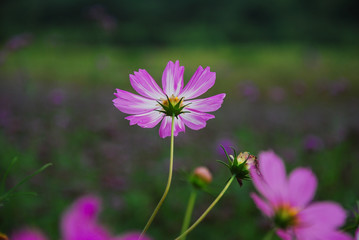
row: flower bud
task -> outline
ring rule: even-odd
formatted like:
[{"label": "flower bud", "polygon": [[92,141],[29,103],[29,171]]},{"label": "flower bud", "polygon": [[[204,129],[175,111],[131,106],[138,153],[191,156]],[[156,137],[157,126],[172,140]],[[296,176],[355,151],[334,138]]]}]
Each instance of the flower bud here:
[{"label": "flower bud", "polygon": [[226,155],[228,160],[228,164],[224,162],[220,161],[218,161],[228,167],[231,173],[235,176],[237,180],[241,187],[243,185],[242,180],[245,180],[250,178],[249,171],[249,169],[254,167],[258,169],[258,162],[256,157],[248,152],[242,152],[237,155],[235,150],[233,149],[234,153],[234,157],[233,155],[228,155],[225,149],[222,147],[225,152]]},{"label": "flower bud", "polygon": [[193,172],[190,178],[190,181],[193,186],[197,188],[202,189],[206,187],[207,185],[211,183],[212,179],[212,175],[208,169],[209,168],[207,168],[203,166],[199,166],[201,167],[197,167]]}]

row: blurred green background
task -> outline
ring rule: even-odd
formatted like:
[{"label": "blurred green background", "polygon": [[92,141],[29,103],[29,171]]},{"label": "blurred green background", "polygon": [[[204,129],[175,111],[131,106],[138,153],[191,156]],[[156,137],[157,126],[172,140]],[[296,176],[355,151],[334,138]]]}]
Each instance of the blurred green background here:
[{"label": "blurred green background", "polygon": [[[0,231],[8,234],[24,225],[42,229],[52,239],[60,239],[59,223],[63,210],[78,197],[92,192],[103,198],[103,211],[99,218],[116,234],[142,229],[163,192],[167,178],[169,154],[169,140],[158,137],[158,128],[142,129],[136,126],[130,127],[124,115],[111,104],[115,87],[131,91],[128,75],[139,69],[145,69],[160,83],[162,72],[169,60],[178,60],[185,68],[184,80],[186,84],[199,65],[208,66],[217,74],[216,84],[204,97],[224,92],[227,96],[215,119],[208,121],[207,127],[199,131],[187,130],[175,139],[175,168],[173,184],[167,200],[148,232],[153,239],[172,239],[179,234],[190,188],[186,180],[190,172],[199,165],[206,165],[215,175],[210,194],[200,193],[193,217],[198,217],[224,185],[231,173],[215,160],[225,160],[218,148],[219,144],[232,145],[239,151],[249,151],[255,155],[264,150],[272,149],[283,158],[289,171],[298,166],[305,166],[314,170],[319,182],[315,200],[335,200],[348,210],[348,224],[352,219],[352,214],[359,196],[359,184],[357,180],[359,165],[359,33],[358,0],[271,1],[113,1],[57,0],[51,1],[24,0],[0,2],[0,178],[14,157],[18,156],[18,164],[12,169],[5,186],[10,189],[25,176],[49,162],[54,165],[21,186],[21,190],[38,192],[38,197],[20,196],[0,207]],[[262,239],[270,228],[270,222],[263,217],[248,195],[255,190],[249,181],[241,188],[235,184],[200,226],[189,235],[188,239],[240,239]]]}]

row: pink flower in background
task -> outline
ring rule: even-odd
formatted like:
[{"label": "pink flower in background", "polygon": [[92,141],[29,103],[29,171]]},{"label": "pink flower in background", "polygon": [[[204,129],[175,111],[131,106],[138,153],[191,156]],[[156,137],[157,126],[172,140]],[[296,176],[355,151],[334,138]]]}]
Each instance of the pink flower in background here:
[{"label": "pink flower in background", "polygon": [[219,156],[224,157],[226,157],[226,155],[221,146],[225,147],[224,148],[227,152],[231,152],[232,150],[231,146],[232,147],[235,147],[236,145],[234,141],[232,139],[228,138],[221,138],[223,139],[219,139],[216,143],[216,152]]},{"label": "pink flower in background", "polygon": [[110,239],[110,234],[104,226],[100,225],[97,221],[97,216],[101,209],[100,208],[101,203],[99,198],[92,196],[87,196],[79,199],[70,207],[66,210],[62,217],[61,224],[61,229],[62,235],[65,240],[105,240]]},{"label": "pink flower in background", "polygon": [[255,171],[251,170],[251,175],[254,185],[262,196],[261,198],[256,194],[252,192],[251,196],[257,206],[264,214],[272,219],[277,228],[277,233],[282,239],[289,240],[293,239],[300,240],[316,239],[317,240],[341,240],[352,239],[350,236],[337,230],[345,221],[346,217],[345,210],[339,205],[333,202],[326,201],[310,203],[314,196],[317,185],[317,180],[315,176],[309,169],[301,168],[295,169],[287,178],[285,167],[281,159],[271,151],[263,152],[259,155],[259,169],[260,175]]},{"label": "pink flower in background", "polygon": [[305,150],[314,152],[317,151],[322,150],[324,148],[324,144],[323,140],[319,136],[313,135],[307,135],[304,139],[303,143],[304,147]]},{"label": "pink flower in background", "polygon": [[200,66],[184,88],[183,79],[184,67],[179,65],[179,61],[174,62],[169,61],[163,73],[162,80],[163,91],[145,69],[141,69],[137,72],[134,72],[134,75],[130,74],[130,80],[132,87],[141,95],[137,95],[123,90],[117,89],[115,95],[117,98],[113,100],[115,107],[127,114],[131,115],[125,118],[130,121],[130,125],[138,125],[144,128],[152,128],[161,122],[159,133],[160,137],[164,138],[171,135],[171,122],[172,116],[175,116],[174,131],[174,135],[177,136],[179,132],[184,132],[186,126],[194,130],[198,130],[205,127],[207,120],[214,118],[214,116],[206,112],[213,112],[220,108],[226,94],[220,94],[207,98],[193,100],[197,97],[203,94],[214,85],[216,77],[215,72],[211,72],[209,66],[204,69]]},{"label": "pink flower in background", "polygon": [[[61,220],[61,228],[62,240],[136,240],[140,237],[140,233],[136,232],[131,232],[116,236],[112,236],[105,226],[99,223],[97,219],[99,213],[101,209],[101,201],[98,197],[89,195],[91,196],[85,196],[80,198],[71,205],[64,213]],[[33,229],[23,229],[12,234],[11,240],[48,240],[40,231]],[[151,239],[143,235],[142,240],[149,240]]]},{"label": "pink flower in background", "polygon": [[13,234],[10,239],[13,240],[47,240],[46,236],[40,231],[36,229],[30,228],[25,228]]}]

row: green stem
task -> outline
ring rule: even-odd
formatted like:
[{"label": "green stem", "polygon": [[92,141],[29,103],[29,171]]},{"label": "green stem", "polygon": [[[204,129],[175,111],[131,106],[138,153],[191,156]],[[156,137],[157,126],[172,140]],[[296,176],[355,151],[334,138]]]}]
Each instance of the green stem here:
[{"label": "green stem", "polygon": [[[181,234],[183,234],[189,226],[193,210],[194,206],[196,200],[197,192],[193,187],[189,198],[189,199],[185,215],[182,227]],[[186,238],[186,236],[184,236],[180,239],[183,240],[187,239]]]},{"label": "green stem", "polygon": [[181,239],[194,229],[206,216],[212,209],[222,197],[229,187],[233,181],[235,177],[235,175],[232,175],[232,176],[228,181],[224,188],[223,189],[217,197],[207,209],[197,220],[194,224],[178,237],[176,238],[175,239],[175,240],[179,240]]},{"label": "green stem", "polygon": [[6,192],[5,191],[5,182],[7,178],[7,176],[11,169],[15,164],[17,161],[17,157],[16,157],[11,161],[10,165],[5,172],[3,176],[2,183],[1,181],[0,193]]},{"label": "green stem", "polygon": [[264,236],[263,240],[271,240],[272,239],[274,234],[276,230],[274,227],[273,229],[272,229]]},{"label": "green stem", "polygon": [[173,114],[172,118],[171,131],[171,138],[170,153],[170,157],[169,174],[167,184],[164,192],[161,198],[151,216],[143,230],[140,236],[139,240],[142,238],[147,231],[154,219],[163,203],[169,191],[171,183],[172,178],[173,166],[173,162],[174,142],[174,121],[175,116]]}]

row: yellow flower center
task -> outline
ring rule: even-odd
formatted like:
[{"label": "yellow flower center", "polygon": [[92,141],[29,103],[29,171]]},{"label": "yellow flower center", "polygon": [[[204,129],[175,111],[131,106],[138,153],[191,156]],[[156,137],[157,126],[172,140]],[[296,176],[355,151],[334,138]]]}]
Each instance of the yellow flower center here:
[{"label": "yellow flower center", "polygon": [[290,206],[289,204],[283,204],[279,206],[275,211],[274,221],[276,226],[282,229],[286,229],[290,227],[297,226],[298,226],[299,222],[298,216],[299,210],[298,208]]},{"label": "yellow flower center", "polygon": [[173,104],[171,105],[174,106],[181,101],[180,106],[181,108],[183,105],[183,101],[176,96],[175,97],[172,93],[171,97],[169,97],[169,98],[162,101],[162,104],[167,107],[169,107],[169,104]]},{"label": "yellow flower center", "polygon": [[184,105],[183,102],[184,97],[180,98],[179,98],[176,96],[173,95],[173,93],[170,97],[166,96],[166,99],[158,101],[157,100],[158,104],[162,107],[162,110],[156,110],[163,113],[164,113],[168,116],[173,116],[177,117],[179,114],[187,112],[182,110],[190,104]]}]

